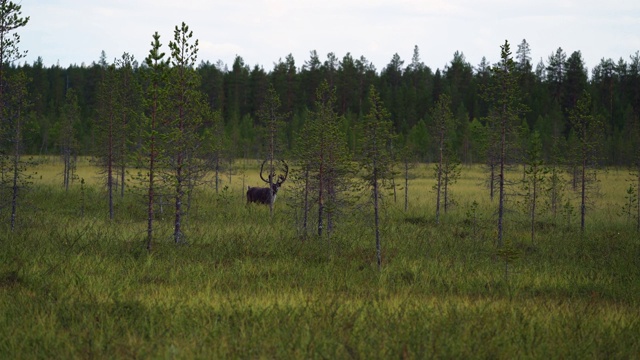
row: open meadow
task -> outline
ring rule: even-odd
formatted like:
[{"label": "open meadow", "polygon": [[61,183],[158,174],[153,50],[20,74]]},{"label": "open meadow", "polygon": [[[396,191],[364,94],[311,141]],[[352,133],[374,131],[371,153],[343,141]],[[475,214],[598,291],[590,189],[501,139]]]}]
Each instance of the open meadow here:
[{"label": "open meadow", "polygon": [[[229,184],[226,173],[217,195],[211,184],[200,187],[191,198],[191,207],[184,225],[187,244],[172,243],[172,206],[168,201],[156,221],[154,250],[145,249],[146,223],[144,196],[129,183],[124,199],[116,198],[115,219],[109,222],[106,196],[96,168],[83,158],[76,173],[86,184],[75,181],[67,193],[62,186],[60,159],[51,157],[29,170],[34,182],[22,194],[16,231],[9,231],[7,208],[0,209],[0,359],[141,358],[263,358],[272,359],[295,358],[462,358],[593,358],[640,359],[640,237],[632,221],[621,214],[629,177],[626,171],[611,169],[598,175],[600,189],[587,212],[585,233],[581,235],[577,194],[567,189],[564,196],[573,204],[554,216],[543,209],[537,217],[535,243],[531,242],[528,218],[513,187],[505,220],[505,237],[513,246],[507,278],[504,261],[496,247],[497,200],[492,202],[485,184],[486,171],[482,166],[462,167],[461,179],[450,187],[455,203],[436,225],[433,166],[420,165],[410,171],[408,211],[404,211],[404,179],[398,175],[396,200],[387,190],[382,215],[382,270],[376,266],[375,241],[370,206],[359,206],[341,215],[330,238],[302,240],[288,204],[292,183],[283,184],[271,219],[268,206],[245,205],[245,185],[259,186],[259,162],[240,160]],[[511,180],[522,178],[521,167],[508,173]]]}]

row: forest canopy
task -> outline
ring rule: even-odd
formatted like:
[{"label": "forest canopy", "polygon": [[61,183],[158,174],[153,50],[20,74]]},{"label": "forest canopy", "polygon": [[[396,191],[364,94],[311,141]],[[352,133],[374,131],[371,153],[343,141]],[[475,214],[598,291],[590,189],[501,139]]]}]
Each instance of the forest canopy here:
[{"label": "forest canopy", "polygon": [[[264,150],[260,140],[258,112],[263,103],[268,87],[273,86],[281,101],[283,113],[287,114],[282,135],[286,150],[294,149],[296,137],[313,108],[316,89],[323,80],[336,89],[335,111],[341,116],[350,151],[354,151],[354,131],[368,109],[367,93],[370,86],[375,86],[389,112],[400,146],[409,146],[418,161],[433,161],[436,151],[432,132],[434,107],[442,93],[449,96],[456,129],[450,144],[458,158],[465,164],[484,162],[488,105],[481,95],[489,83],[491,66],[484,57],[478,65],[468,63],[462,52],[455,52],[450,62],[442,69],[432,69],[421,61],[419,49],[416,45],[411,61],[406,62],[397,54],[393,55],[388,65],[378,71],[364,56],[357,58],[348,53],[341,58],[330,52],[324,59],[315,51],[311,51],[309,58],[298,63],[290,54],[267,70],[261,65],[249,65],[238,55],[231,65],[201,59],[194,68],[200,79],[200,88],[211,110],[221,114],[233,156],[262,157]],[[561,152],[569,147],[574,135],[568,116],[585,90],[593,99],[592,112],[604,122],[604,152],[601,162],[607,165],[627,165],[633,161],[633,150],[637,145],[630,131],[639,120],[640,110],[640,53],[631,54],[628,59],[613,60],[605,57],[589,71],[579,50],[568,54],[561,48],[536,64],[532,63],[530,45],[523,39],[514,53],[519,87],[527,110],[523,116],[522,131],[527,134],[536,131],[540,134],[545,158],[549,159],[554,148]],[[127,58],[133,70],[133,89],[144,86],[144,75],[149,69],[140,59],[133,59],[126,53],[110,62],[103,51],[101,58],[89,66],[45,67],[41,58],[31,64],[6,66],[7,74],[23,71],[30,80],[28,86],[31,102],[24,130],[24,152],[28,154],[57,155],[62,153],[61,135],[67,93],[72,89],[77,97],[79,116],[73,125],[78,155],[88,155],[94,152],[95,134],[100,84],[108,68],[113,66],[116,72],[129,71],[120,64]],[[135,101],[135,91],[128,98]]]}]

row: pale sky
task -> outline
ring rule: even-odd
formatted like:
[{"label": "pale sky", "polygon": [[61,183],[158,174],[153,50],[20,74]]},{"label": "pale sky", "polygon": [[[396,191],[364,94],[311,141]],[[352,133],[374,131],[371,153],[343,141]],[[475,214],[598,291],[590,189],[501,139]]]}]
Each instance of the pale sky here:
[{"label": "pale sky", "polygon": [[220,59],[230,67],[236,55],[240,55],[248,66],[261,65],[269,73],[278,60],[292,54],[299,69],[310,57],[310,51],[316,50],[322,63],[332,51],[340,60],[348,51],[355,59],[363,56],[373,63],[378,71],[385,67],[396,52],[404,62],[405,67],[411,62],[414,46],[419,46],[421,61],[433,69],[442,68],[453,59],[453,53],[460,50],[471,65],[477,66],[484,55],[491,64],[499,59],[501,45],[508,39],[514,53],[524,38],[530,44],[534,69],[542,57],[546,65],[548,57],[560,47],[569,55],[579,49],[589,71],[603,58],[622,59],[628,62],[631,55],[640,50],[640,0],[545,0],[529,1],[507,0],[300,0],[294,1],[276,0],[12,0],[22,5],[22,16],[31,16],[28,25],[18,31],[21,37],[20,49],[28,51],[28,56],[19,62],[32,63],[41,56],[46,67],[57,64],[63,67],[97,62],[103,49],[110,63],[125,52],[132,54],[141,63],[148,54],[153,33],[158,31],[166,54],[176,25],[185,22],[200,42],[199,60],[215,63]]}]

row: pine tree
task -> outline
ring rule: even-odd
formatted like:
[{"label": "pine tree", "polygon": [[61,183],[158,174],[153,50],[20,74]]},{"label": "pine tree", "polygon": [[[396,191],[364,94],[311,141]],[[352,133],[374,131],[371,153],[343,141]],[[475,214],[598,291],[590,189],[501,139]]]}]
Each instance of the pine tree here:
[{"label": "pine tree", "polygon": [[[630,130],[631,136],[632,149],[631,159],[632,159],[630,175],[632,176],[631,181],[635,183],[635,189],[636,199],[640,194],[640,117],[636,114],[633,119],[633,123]],[[640,232],[640,201],[636,200],[636,228],[637,232]]]},{"label": "pine tree", "polygon": [[546,181],[546,178],[549,171],[545,165],[542,155],[542,144],[539,133],[536,130],[532,135],[530,142],[530,146],[527,154],[525,176],[523,181],[523,185],[525,192],[525,199],[531,223],[530,231],[532,244],[535,243],[535,226],[538,209],[538,204],[542,189]]},{"label": "pine tree", "polygon": [[[266,158],[268,166],[268,185],[270,189],[273,187],[276,170],[276,156],[280,154],[281,148],[279,138],[280,134],[280,130],[283,126],[284,120],[289,115],[280,113],[280,100],[278,95],[273,86],[269,86],[264,102],[259,112],[259,117],[264,127],[267,157]],[[274,206],[274,200],[269,203],[271,217],[273,216]]]},{"label": "pine tree", "polygon": [[376,244],[376,255],[378,268],[380,269],[382,265],[382,260],[380,230],[379,201],[382,194],[381,189],[383,183],[391,178],[393,163],[389,146],[393,138],[392,124],[389,113],[385,108],[375,87],[371,86],[370,89],[369,102],[370,110],[361,123],[362,139],[360,159],[359,159],[363,172],[363,178],[368,188],[372,193],[374,216],[374,225]]},{"label": "pine tree", "polygon": [[80,121],[80,112],[77,95],[74,88],[67,90],[65,103],[62,109],[62,113],[60,137],[60,145],[62,153],[63,167],[63,187],[68,191],[70,184],[73,180],[73,176],[76,168],[76,159],[78,155],[78,143],[75,134],[75,127]]},{"label": "pine tree", "polygon": [[97,134],[97,141],[96,156],[105,178],[105,182],[107,194],[109,220],[114,220],[114,202],[115,180],[116,162],[118,158],[120,149],[117,145],[117,141],[119,133],[118,122],[118,116],[121,106],[116,75],[116,70],[114,65],[107,65],[102,70],[102,78],[99,84],[98,93],[98,103],[97,116],[95,120],[95,126]]},{"label": "pine tree", "polygon": [[199,160],[203,146],[202,128],[204,115],[207,109],[203,94],[199,91],[200,85],[200,79],[194,67],[197,59],[198,47],[198,40],[192,41],[193,33],[186,24],[182,23],[180,27],[176,26],[174,32],[174,40],[169,42],[171,68],[169,69],[168,86],[167,120],[163,126],[163,133],[162,144],[165,155],[167,181],[173,185],[174,191],[175,207],[174,232],[173,236],[175,244],[184,242],[183,224],[184,216],[188,210],[191,191],[202,177],[206,169]]},{"label": "pine tree", "polygon": [[492,124],[491,130],[495,138],[497,147],[497,154],[499,202],[498,206],[498,247],[503,247],[503,230],[506,196],[506,184],[505,173],[511,146],[511,139],[514,135],[515,125],[519,123],[519,116],[524,110],[519,95],[515,70],[515,64],[512,58],[509,44],[506,40],[501,47],[501,59],[499,63],[493,66],[491,70],[492,76],[491,86],[487,88],[483,95],[490,104],[490,114],[489,119]]},{"label": "pine tree", "polygon": [[120,197],[124,199],[126,176],[126,167],[130,156],[129,151],[132,140],[131,131],[136,123],[140,112],[141,90],[137,80],[135,71],[137,66],[137,62],[131,54],[124,53],[120,59],[116,60],[117,74],[117,81],[119,92],[120,113],[117,117],[117,122],[118,131],[115,140],[117,149],[116,168],[116,173],[119,175]]},{"label": "pine tree", "polygon": [[166,100],[166,84],[168,68],[168,60],[163,59],[165,55],[161,50],[160,35],[155,31],[151,45],[151,49],[145,61],[148,69],[145,73],[147,86],[144,90],[144,99],[146,116],[143,117],[144,123],[143,125],[145,141],[140,149],[143,153],[143,157],[148,161],[147,188],[147,233],[146,246],[148,251],[151,251],[153,242],[153,224],[155,216],[154,205],[155,207],[157,163],[160,159],[159,134],[160,125],[164,120],[164,115]]},{"label": "pine tree", "polygon": [[30,17],[22,17],[21,5],[5,0],[0,0],[0,140],[6,140],[9,144],[8,154],[12,156],[11,160],[0,153],[0,171],[3,175],[2,182],[4,182],[4,173],[12,173],[11,197],[12,209],[11,220],[12,230],[15,220],[15,209],[17,202],[18,181],[21,173],[20,160],[20,155],[22,143],[22,128],[25,108],[27,101],[25,92],[27,79],[24,74],[10,78],[5,74],[10,64],[24,57],[27,54],[19,49],[20,37],[16,30],[27,25]]},{"label": "pine tree", "polygon": [[326,80],[323,80],[317,90],[315,107],[308,120],[304,125],[298,141],[297,154],[300,170],[295,176],[303,208],[303,235],[307,232],[308,219],[312,204],[317,208],[317,234],[320,238],[324,234],[331,236],[336,216],[343,206],[351,171],[344,133],[340,128],[341,119],[335,110],[336,102],[335,88],[331,88]]},{"label": "pine tree", "polygon": [[17,216],[19,196],[20,191],[26,187],[29,183],[28,178],[24,177],[28,165],[34,165],[29,162],[22,160],[23,139],[24,125],[27,111],[30,106],[27,89],[28,80],[24,72],[19,71],[8,78],[6,83],[8,92],[5,95],[6,105],[4,114],[8,132],[7,136],[10,146],[10,162],[9,169],[11,173],[11,210],[10,227],[12,232],[15,229]]},{"label": "pine tree", "polygon": [[592,106],[590,94],[585,90],[582,96],[577,102],[576,106],[571,110],[569,119],[577,141],[576,147],[579,166],[578,170],[579,174],[578,178],[580,187],[580,200],[581,232],[585,232],[585,221],[587,202],[589,198],[589,191],[595,183],[596,179],[596,171],[600,154],[600,149],[602,142],[602,137],[603,127],[600,118],[592,114]]},{"label": "pine tree", "polygon": [[5,72],[7,65],[26,56],[26,52],[19,50],[18,46],[20,42],[20,37],[16,30],[27,25],[29,21],[30,17],[22,17],[21,5],[15,3],[7,0],[0,0],[0,115],[4,121],[5,115],[4,111],[5,101],[5,87],[6,85]]},{"label": "pine tree", "polygon": [[452,113],[450,108],[451,104],[450,99],[446,94],[442,94],[435,107],[433,116],[434,120],[434,133],[438,146],[438,161],[435,167],[436,181],[434,188],[436,192],[436,224],[439,224],[440,216],[441,195],[444,193],[444,188],[445,176],[449,174],[448,164],[450,164],[451,156],[451,141],[450,137],[453,131],[454,122]]}]

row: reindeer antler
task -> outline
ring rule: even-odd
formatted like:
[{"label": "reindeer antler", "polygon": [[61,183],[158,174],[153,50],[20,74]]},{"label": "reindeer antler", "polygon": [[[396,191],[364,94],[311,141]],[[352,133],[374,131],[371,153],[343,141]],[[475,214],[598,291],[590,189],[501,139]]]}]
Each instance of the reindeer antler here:
[{"label": "reindeer antler", "polygon": [[[270,159],[265,159],[261,165],[260,174],[260,178],[266,183],[270,183],[270,179],[273,183],[273,179],[276,175],[274,170],[273,169],[268,172],[268,178],[264,178],[264,169],[265,163],[266,165],[269,160]],[[284,174],[278,175],[278,179],[277,184],[281,185],[286,180],[288,176],[289,168],[286,162],[282,160],[276,160],[282,164],[282,169],[284,170]]]},{"label": "reindeer antler", "polygon": [[283,159],[281,162],[283,164],[284,170],[284,175],[279,175],[279,177],[278,184],[282,185],[286,180],[288,175],[289,169],[288,165],[287,164]]},{"label": "reindeer antler", "polygon": [[[263,173],[263,169],[265,164],[267,163],[268,159],[265,159],[261,165],[260,172],[260,177],[265,183],[269,183],[270,182],[269,180],[264,178]],[[272,178],[271,174],[269,174],[269,178]]]}]

